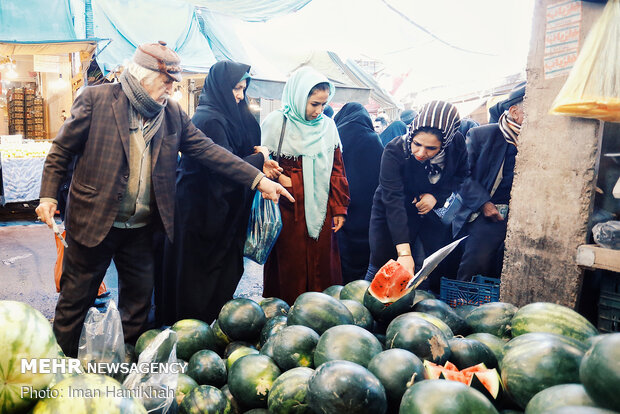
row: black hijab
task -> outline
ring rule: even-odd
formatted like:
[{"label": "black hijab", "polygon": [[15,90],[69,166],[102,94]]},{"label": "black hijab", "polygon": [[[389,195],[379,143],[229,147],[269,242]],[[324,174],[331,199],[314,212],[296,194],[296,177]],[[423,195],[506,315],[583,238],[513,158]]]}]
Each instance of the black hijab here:
[{"label": "black hijab", "polygon": [[351,200],[345,227],[354,231],[361,231],[367,235],[373,196],[378,184],[380,165],[383,148],[378,136],[373,127],[373,123],[368,112],[361,104],[353,102],[344,105],[334,118],[342,142],[343,160],[348,181]]},{"label": "black hijab", "polygon": [[[199,98],[199,104],[192,120],[198,126],[199,121],[214,120],[219,121],[225,129],[233,132],[230,136],[234,138],[231,142],[233,152],[242,158],[253,153],[255,145],[260,145],[260,126],[248,108],[246,97],[237,104],[232,92],[235,86],[250,69],[249,65],[228,61],[219,61],[211,67]],[[249,76],[246,80],[249,86],[250,80]]]}]

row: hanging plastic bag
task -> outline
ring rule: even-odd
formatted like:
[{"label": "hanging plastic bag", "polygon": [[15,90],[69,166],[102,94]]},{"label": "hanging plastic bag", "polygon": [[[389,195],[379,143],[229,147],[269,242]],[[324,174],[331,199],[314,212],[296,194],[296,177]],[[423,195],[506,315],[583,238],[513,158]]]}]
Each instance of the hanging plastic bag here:
[{"label": "hanging plastic bag", "polygon": [[101,312],[95,307],[90,308],[85,319],[80,337],[78,351],[78,357],[83,367],[85,372],[94,372],[110,376],[120,381],[124,375],[117,369],[125,359],[125,348],[124,339],[120,314],[114,301],[111,300],[105,312]]},{"label": "hanging plastic bag", "polygon": [[142,402],[148,413],[166,414],[173,403],[178,381],[178,374],[183,372],[182,367],[177,359],[176,350],[177,334],[169,328],[158,334],[139,356],[137,364],[137,369],[130,373],[123,383],[124,387],[132,391]]},{"label": "hanging plastic bag", "polygon": [[247,231],[247,236],[244,248],[244,256],[249,258],[262,265],[266,262],[267,258],[277,239],[282,227],[282,222],[279,208],[273,201],[264,199],[259,191],[257,191],[253,201]]},{"label": "hanging plastic bag", "polygon": [[553,103],[550,113],[554,114],[597,119],[605,121],[620,122],[620,57],[620,0],[609,0],[599,20],[594,24],[564,85]]}]

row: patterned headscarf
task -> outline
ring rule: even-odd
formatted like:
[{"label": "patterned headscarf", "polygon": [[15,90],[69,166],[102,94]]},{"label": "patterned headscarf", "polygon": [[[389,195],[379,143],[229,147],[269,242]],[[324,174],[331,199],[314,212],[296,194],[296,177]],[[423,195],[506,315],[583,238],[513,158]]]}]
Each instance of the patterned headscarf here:
[{"label": "patterned headscarf", "polygon": [[451,143],[460,126],[460,119],[457,108],[449,102],[441,101],[432,101],[424,105],[412,123],[405,140],[405,147],[406,157],[409,158],[413,155],[411,150],[413,137],[420,128],[427,127],[431,127],[440,130],[441,134],[441,150],[432,158],[424,162],[424,167],[429,175],[429,180],[432,184],[438,181],[445,164],[445,150]]}]

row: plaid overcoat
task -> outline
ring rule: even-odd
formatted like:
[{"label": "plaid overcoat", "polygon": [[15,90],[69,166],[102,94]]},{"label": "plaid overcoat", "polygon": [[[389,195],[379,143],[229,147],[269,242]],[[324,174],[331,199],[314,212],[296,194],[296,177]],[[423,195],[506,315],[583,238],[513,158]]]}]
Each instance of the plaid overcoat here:
[{"label": "plaid overcoat", "polygon": [[[65,225],[72,238],[89,248],[98,245],[108,233],[117,215],[129,179],[129,102],[120,85],[116,83],[85,88],[75,101],[71,109],[71,116],[63,125],[54,141],[45,161],[40,194],[40,198],[56,198],[57,192],[74,155],[79,155],[79,160],[75,168],[69,194],[69,202]],[[251,188],[260,171],[212,141],[193,125],[190,119],[175,101],[168,100],[162,125],[151,141],[152,149],[152,187],[155,199],[153,214],[159,214],[167,235],[173,241],[175,185],[175,178],[178,152],[194,158],[213,170]]]}]

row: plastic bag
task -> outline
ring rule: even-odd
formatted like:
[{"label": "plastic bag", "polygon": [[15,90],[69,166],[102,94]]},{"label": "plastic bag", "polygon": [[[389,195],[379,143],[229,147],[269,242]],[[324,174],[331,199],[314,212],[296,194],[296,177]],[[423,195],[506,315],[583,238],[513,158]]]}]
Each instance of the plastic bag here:
[{"label": "plastic bag", "polygon": [[595,224],[592,230],[595,243],[603,247],[618,250],[620,250],[620,221],[607,221],[607,222]]},{"label": "plastic bag", "polygon": [[[110,376],[120,381],[124,375],[120,372],[109,372],[125,360],[125,348],[124,339],[120,314],[114,301],[110,300],[109,306],[105,312],[101,312],[95,307],[90,308],[85,319],[79,342],[78,353],[78,357],[83,367],[85,372],[95,372]],[[94,371],[88,367],[95,367]]]},{"label": "plastic bag", "polygon": [[244,256],[249,258],[261,265],[265,263],[269,254],[275,243],[282,227],[282,222],[279,208],[273,201],[264,199],[259,191],[257,191],[253,201],[247,231],[247,236],[244,248]]},{"label": "plastic bag", "polygon": [[177,360],[176,351],[177,334],[169,328],[158,334],[139,356],[137,364],[137,369],[130,373],[123,383],[124,387],[133,391],[133,395],[139,398],[149,413],[167,413],[173,403],[178,381],[178,374],[183,372],[181,365]]},{"label": "plastic bag", "polygon": [[609,0],[599,20],[594,24],[564,85],[553,103],[550,113],[554,114],[597,119],[605,121],[620,122],[620,65],[620,0]]}]

